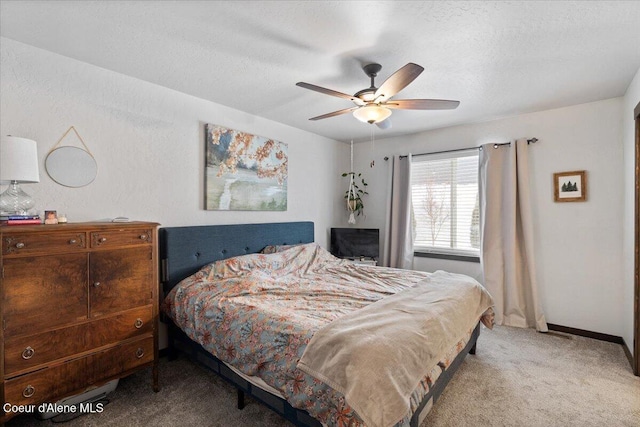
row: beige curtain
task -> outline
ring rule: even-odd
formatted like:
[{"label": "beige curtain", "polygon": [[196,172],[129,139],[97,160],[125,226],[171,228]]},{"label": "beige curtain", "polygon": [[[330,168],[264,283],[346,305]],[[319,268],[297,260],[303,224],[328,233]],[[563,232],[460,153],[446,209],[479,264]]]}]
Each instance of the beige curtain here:
[{"label": "beige curtain", "polygon": [[516,327],[535,327],[538,331],[547,332],[547,326],[538,295],[533,245],[533,229],[529,190],[528,157],[528,144],[526,138],[509,145],[485,144],[480,151],[480,169],[479,176],[480,196],[481,258],[485,286],[494,298],[495,304],[496,323]]},{"label": "beige curtain", "polygon": [[388,204],[386,226],[385,247],[383,263],[384,266],[407,269],[413,269],[413,241],[412,218],[411,185],[411,154],[405,157],[393,156],[392,163],[390,190]]}]

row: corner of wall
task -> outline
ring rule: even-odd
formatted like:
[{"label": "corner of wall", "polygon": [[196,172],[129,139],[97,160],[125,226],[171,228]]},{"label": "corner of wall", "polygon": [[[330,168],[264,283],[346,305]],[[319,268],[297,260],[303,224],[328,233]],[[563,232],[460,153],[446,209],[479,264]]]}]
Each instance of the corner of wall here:
[{"label": "corner of wall", "polygon": [[622,134],[624,165],[624,196],[623,219],[623,229],[629,231],[623,234],[623,267],[622,277],[624,289],[623,300],[623,339],[629,351],[633,354],[634,332],[634,277],[635,263],[634,256],[635,250],[634,235],[633,231],[636,226],[635,221],[635,122],[633,116],[633,111],[640,101],[640,69],[639,67],[623,98],[623,130]]}]

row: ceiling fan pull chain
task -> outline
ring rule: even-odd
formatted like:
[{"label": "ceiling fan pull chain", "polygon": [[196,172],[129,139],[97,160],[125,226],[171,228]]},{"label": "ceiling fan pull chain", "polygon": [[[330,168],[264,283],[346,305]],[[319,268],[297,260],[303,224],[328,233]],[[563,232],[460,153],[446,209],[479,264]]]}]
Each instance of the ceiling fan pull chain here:
[{"label": "ceiling fan pull chain", "polygon": [[370,168],[373,168],[375,165],[374,154],[375,156],[375,135],[374,137],[375,128],[374,126],[370,126],[371,128],[371,157],[372,159],[370,163]]}]

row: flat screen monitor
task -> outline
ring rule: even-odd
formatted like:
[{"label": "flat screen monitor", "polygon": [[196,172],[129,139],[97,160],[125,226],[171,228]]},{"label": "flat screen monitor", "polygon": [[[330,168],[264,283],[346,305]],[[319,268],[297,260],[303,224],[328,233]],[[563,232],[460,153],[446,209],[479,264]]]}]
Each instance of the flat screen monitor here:
[{"label": "flat screen monitor", "polygon": [[345,228],[331,228],[330,251],[334,256],[341,258],[358,259],[363,258],[379,260],[379,229]]}]

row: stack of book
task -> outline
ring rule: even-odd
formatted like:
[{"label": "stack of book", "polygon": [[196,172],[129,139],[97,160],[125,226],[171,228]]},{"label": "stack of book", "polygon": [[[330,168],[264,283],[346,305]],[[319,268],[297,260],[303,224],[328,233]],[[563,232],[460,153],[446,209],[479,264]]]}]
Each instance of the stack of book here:
[{"label": "stack of book", "polygon": [[0,225],[25,225],[38,224],[42,224],[42,222],[39,215],[10,215],[4,216],[0,216]]}]

